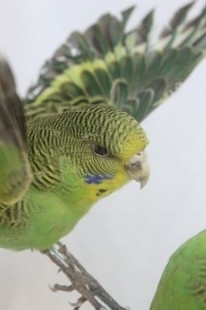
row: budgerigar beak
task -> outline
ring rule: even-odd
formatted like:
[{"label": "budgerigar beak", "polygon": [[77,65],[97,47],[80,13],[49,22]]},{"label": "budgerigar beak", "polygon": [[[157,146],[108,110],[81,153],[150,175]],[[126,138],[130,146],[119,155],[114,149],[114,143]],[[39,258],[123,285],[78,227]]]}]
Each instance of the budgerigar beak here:
[{"label": "budgerigar beak", "polygon": [[148,165],[147,155],[145,151],[143,151],[133,156],[128,162],[125,166],[127,172],[130,178],[137,181],[138,182],[140,182],[140,188],[142,188],[145,186],[149,179],[150,174],[149,163]]}]

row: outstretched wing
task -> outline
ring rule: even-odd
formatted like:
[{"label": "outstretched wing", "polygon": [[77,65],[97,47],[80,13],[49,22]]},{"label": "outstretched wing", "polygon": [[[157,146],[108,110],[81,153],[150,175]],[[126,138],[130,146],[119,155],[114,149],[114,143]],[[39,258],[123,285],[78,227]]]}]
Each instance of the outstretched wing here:
[{"label": "outstretched wing", "polygon": [[28,188],[31,181],[31,174],[26,152],[26,137],[23,105],[15,90],[15,82],[10,68],[4,59],[0,59],[0,172],[0,204],[11,205],[20,199]]},{"label": "outstretched wing", "polygon": [[177,11],[168,27],[164,29],[155,43],[150,40],[153,23],[153,11],[148,14],[136,28],[128,32],[125,30],[127,22],[134,8],[133,7],[123,12],[120,20],[108,14],[103,16],[83,34],[74,31],[68,39],[44,65],[37,83],[29,89],[26,100],[26,112],[28,119],[40,118],[45,116],[62,112],[78,105],[89,103],[107,102],[109,104],[115,104],[120,108],[134,116],[140,122],[178,88],[204,56],[206,49],[206,8],[195,18],[187,22],[186,17],[188,12],[191,8],[192,2]]}]

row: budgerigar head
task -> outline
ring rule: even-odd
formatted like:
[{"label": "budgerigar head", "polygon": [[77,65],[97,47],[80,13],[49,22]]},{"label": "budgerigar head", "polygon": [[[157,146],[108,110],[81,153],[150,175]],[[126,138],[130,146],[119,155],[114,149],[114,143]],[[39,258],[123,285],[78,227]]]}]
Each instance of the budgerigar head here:
[{"label": "budgerigar head", "polygon": [[118,110],[114,107],[107,105],[96,104],[94,105],[82,107],[71,112],[65,114],[65,118],[67,114],[69,119],[68,130],[69,134],[75,139],[75,146],[72,154],[70,154],[75,166],[78,167],[78,173],[84,178],[84,182],[99,189],[102,189],[102,194],[106,195],[132,179],[139,181],[142,188],[149,179],[149,168],[145,151],[148,141],[145,132],[136,120],[125,112]]}]

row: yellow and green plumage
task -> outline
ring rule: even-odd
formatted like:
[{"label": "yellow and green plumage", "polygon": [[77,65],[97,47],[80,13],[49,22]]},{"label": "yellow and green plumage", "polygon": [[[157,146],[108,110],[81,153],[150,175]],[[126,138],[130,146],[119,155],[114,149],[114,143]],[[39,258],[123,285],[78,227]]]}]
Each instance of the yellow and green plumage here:
[{"label": "yellow and green plumage", "polygon": [[42,250],[48,248],[71,230],[92,205],[100,198],[110,194],[132,179],[139,181],[144,185],[148,179],[149,171],[145,151],[148,141],[144,132],[139,123],[179,86],[204,56],[205,48],[205,10],[194,20],[187,23],[185,19],[191,4],[179,10],[171,22],[171,29],[163,31],[155,48],[151,48],[149,39],[152,26],[153,12],[149,13],[137,28],[129,32],[124,30],[132,9],[123,12],[121,21],[108,14],[103,17],[83,35],[77,32],[73,33],[44,66],[37,83],[30,88],[24,101],[20,100],[16,93],[13,77],[8,67],[2,59],[0,67],[0,89],[0,170],[5,171],[0,177],[0,246],[13,249],[35,248]]},{"label": "yellow and green plumage", "polygon": [[[147,145],[147,139],[143,130],[133,117],[124,112],[106,104],[98,104],[94,105],[84,105],[63,113],[41,119],[30,120],[26,125],[27,143],[25,147],[32,172],[27,172],[33,176],[30,185],[26,192],[19,185],[19,190],[25,193],[14,203],[13,198],[8,201],[1,200],[0,227],[1,231],[0,240],[0,246],[15,249],[33,248],[45,249],[50,247],[73,228],[78,221],[99,198],[106,196],[126,183],[134,173],[140,182],[147,180],[147,173],[144,177],[142,166],[143,162],[141,158],[145,154],[141,153]],[[9,99],[20,102],[13,89],[7,96],[7,90],[3,91],[5,97],[2,106],[10,105]],[[17,154],[11,153],[9,140],[3,150],[11,156],[10,161],[19,159],[18,146],[14,145],[14,150]],[[11,186],[11,193],[7,192],[9,197],[13,195],[13,181],[15,182],[16,173],[9,171],[7,177],[10,182],[5,182]],[[23,156],[22,161],[22,168],[19,162],[14,162],[20,172],[16,175],[25,174]],[[16,124],[15,133],[20,129]],[[135,162],[129,162],[137,157]]]}]

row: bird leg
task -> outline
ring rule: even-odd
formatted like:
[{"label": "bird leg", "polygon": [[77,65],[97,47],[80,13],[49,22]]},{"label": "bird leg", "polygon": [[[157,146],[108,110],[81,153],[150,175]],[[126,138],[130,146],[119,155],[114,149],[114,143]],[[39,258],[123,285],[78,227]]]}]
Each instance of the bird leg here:
[{"label": "bird leg", "polygon": [[74,310],[77,310],[87,301],[97,310],[109,309],[114,310],[126,310],[126,308],[121,307],[104,289],[85,269],[72,254],[68,251],[66,247],[60,243],[57,244],[59,248],[53,247],[50,249],[43,252],[42,253],[46,254],[60,269],[67,277],[70,281],[72,285],[66,286],[56,284],[52,289],[54,292],[59,290],[64,291],[71,292],[75,290],[79,292],[81,296],[73,306],[74,306]]}]

